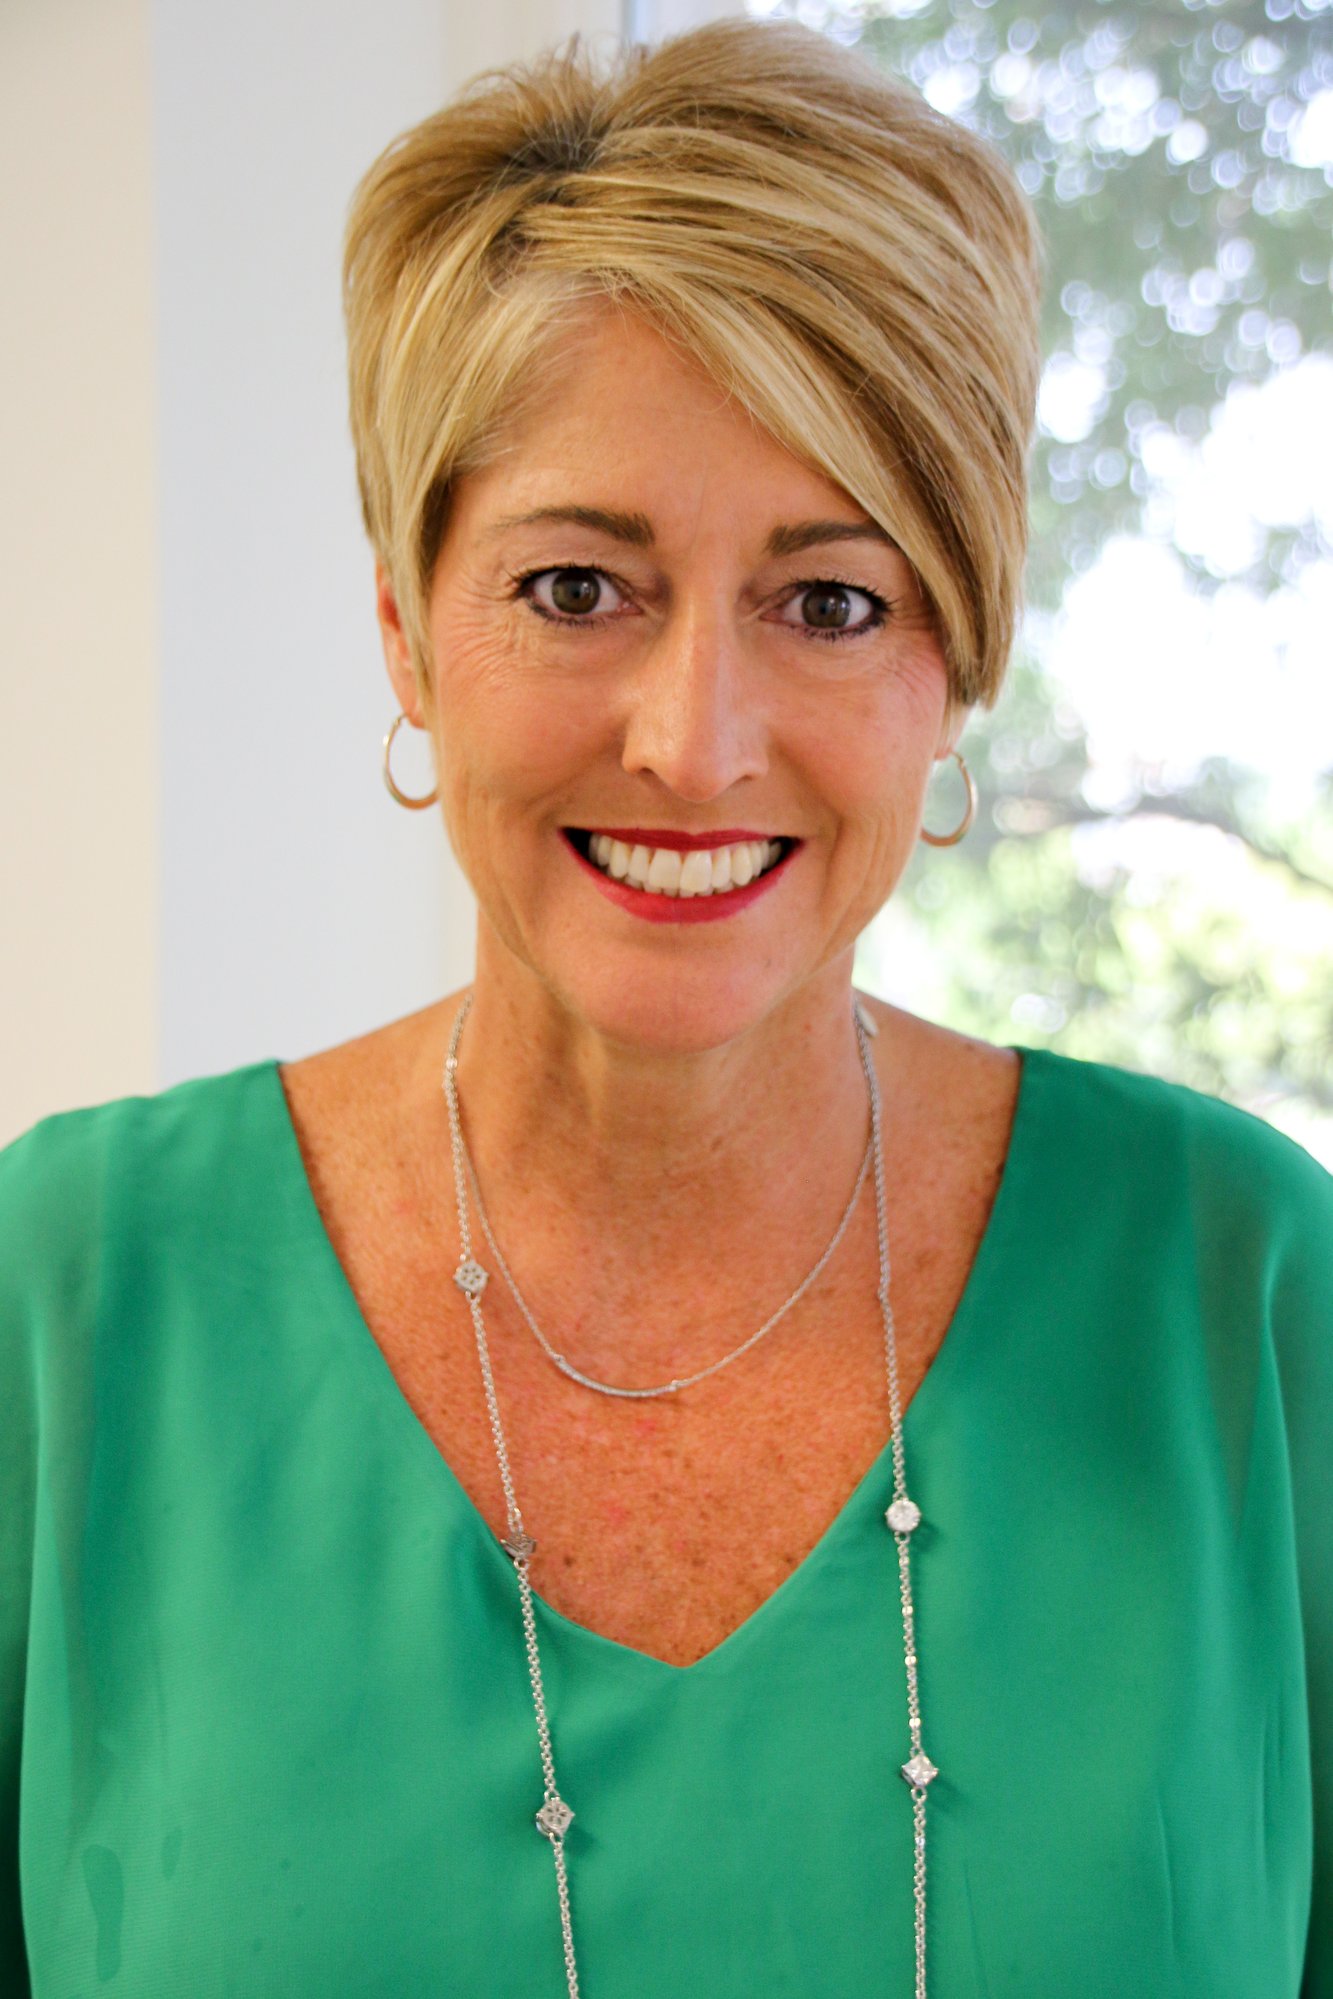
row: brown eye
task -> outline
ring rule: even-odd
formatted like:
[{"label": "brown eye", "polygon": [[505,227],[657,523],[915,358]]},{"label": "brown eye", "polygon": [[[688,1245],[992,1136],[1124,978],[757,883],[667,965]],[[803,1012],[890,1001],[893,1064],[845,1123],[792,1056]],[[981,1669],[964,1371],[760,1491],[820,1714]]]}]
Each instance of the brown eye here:
[{"label": "brown eye", "polygon": [[[608,585],[615,592],[616,587],[606,573],[591,567],[568,565],[529,572],[517,579],[518,593],[526,599],[535,613],[555,623],[598,625],[606,613],[601,612]],[[549,591],[549,602],[543,602],[538,594],[539,587]]]},{"label": "brown eye", "polygon": [[851,613],[849,592],[842,585],[819,585],[805,593],[803,602],[811,621],[818,629],[843,629]]},{"label": "brown eye", "polygon": [[[888,608],[887,601],[874,592],[829,578],[807,580],[797,585],[789,603],[798,606],[804,615],[795,621],[794,627],[803,637],[833,642],[860,637],[883,625]],[[859,622],[849,624],[848,620],[855,607],[851,600],[860,598],[869,608],[869,615],[861,615]]]},{"label": "brown eye", "polygon": [[555,608],[566,613],[576,614],[594,609],[601,595],[600,588],[592,571],[563,570],[555,572],[550,594]]}]

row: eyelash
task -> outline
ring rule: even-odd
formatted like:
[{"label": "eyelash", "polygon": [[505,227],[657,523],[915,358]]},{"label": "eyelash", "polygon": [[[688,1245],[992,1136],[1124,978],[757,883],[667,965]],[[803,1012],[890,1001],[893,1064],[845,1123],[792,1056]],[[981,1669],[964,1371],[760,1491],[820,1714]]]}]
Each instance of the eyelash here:
[{"label": "eyelash", "polygon": [[[799,626],[790,627],[805,638],[837,644],[864,637],[883,626],[894,605],[877,593],[846,578],[826,574],[792,584],[790,601],[810,590],[829,584],[852,590],[866,598],[872,607],[872,614],[866,622],[853,630],[842,632]],[[512,596],[523,598],[535,614],[556,625],[599,628],[617,614],[609,613],[580,617],[553,613],[534,603],[528,587],[541,576],[570,572],[605,576],[619,588],[623,588],[609,572],[590,565],[553,565],[514,574],[510,580],[515,586]]]}]

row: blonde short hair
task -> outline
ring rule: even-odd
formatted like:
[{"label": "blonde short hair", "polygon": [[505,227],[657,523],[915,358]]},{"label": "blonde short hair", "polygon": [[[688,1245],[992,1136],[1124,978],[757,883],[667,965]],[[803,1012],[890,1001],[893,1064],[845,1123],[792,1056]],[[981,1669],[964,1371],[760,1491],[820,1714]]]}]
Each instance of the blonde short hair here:
[{"label": "blonde short hair", "polygon": [[729,17],[650,45],[619,43],[601,64],[578,33],[532,60],[480,72],[445,107],[393,140],[358,182],[347,217],[343,270],[352,429],[365,528],[394,588],[425,713],[433,713],[426,603],[455,479],[493,459],[507,426],[548,395],[589,301],[609,301],[648,317],[784,446],[839,485],[898,541],[931,600],[956,706],[995,705],[1016,631],[1027,542],[1027,469],[1040,371],[1039,316],[1046,255],[1029,200],[999,151],[862,55],[796,22]]}]

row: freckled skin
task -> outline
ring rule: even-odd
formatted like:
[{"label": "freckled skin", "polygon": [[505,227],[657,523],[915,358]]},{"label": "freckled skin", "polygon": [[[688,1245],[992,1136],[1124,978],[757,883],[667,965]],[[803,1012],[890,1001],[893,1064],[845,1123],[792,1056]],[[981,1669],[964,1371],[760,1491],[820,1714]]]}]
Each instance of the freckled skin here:
[{"label": "freckled skin", "polygon": [[[803,1278],[835,1228],[866,1146],[866,1092],[848,1012],[853,946],[913,854],[930,772],[961,734],[939,641],[908,562],[893,546],[846,539],[772,561],[762,546],[777,523],[866,517],[848,493],[789,454],[641,321],[598,310],[493,464],[459,482],[429,594],[433,711],[419,710],[398,610],[382,570],[376,592],[389,676],[400,708],[434,732],[442,820],[479,903],[476,972],[457,1073],[462,1116],[493,1227],[542,1326],[575,1364],[606,1381],[655,1384],[705,1368],[742,1342]],[[766,1601],[826,1530],[889,1436],[872,1201],[865,1198],[821,1279],[769,1338],[712,1377],[650,1406],[592,1394],[550,1366],[499,1282],[484,1297],[499,1397],[525,1521],[537,1540],[533,1585],[559,1612],[674,1665],[699,1659]],[[488,1525],[504,1532],[503,1504],[470,1322],[450,1279],[459,1251],[440,1069],[458,993],[281,1072],[315,1200],[355,1297],[406,1398]],[[1017,1057],[875,1001],[903,1407],[943,1339],[987,1220],[1005,1155],[1017,1089]],[[562,825],[751,830],[804,842],[784,876],[748,909],[715,923],[650,924],[615,906],[567,850]],[[601,627],[574,631],[546,622],[514,591],[513,572],[595,570]],[[489,535],[500,516],[575,502],[647,517],[656,546],[634,549],[583,526],[545,524]],[[869,623],[872,591],[891,606],[883,627],[836,643],[807,638],[813,579],[846,586],[846,625]],[[549,610],[563,608],[549,573],[531,588]]]}]

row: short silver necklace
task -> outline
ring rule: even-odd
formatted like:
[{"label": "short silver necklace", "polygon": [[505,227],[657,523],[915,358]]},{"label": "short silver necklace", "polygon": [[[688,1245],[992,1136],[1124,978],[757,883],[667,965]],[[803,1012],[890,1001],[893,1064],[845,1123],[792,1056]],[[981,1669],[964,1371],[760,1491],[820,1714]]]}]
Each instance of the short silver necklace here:
[{"label": "short silver necklace", "polygon": [[579,1370],[548,1341],[523,1297],[495,1239],[485,1211],[474,1166],[460,1127],[459,1139],[479,1220],[491,1251],[522,1316],[551,1361],[572,1380],[608,1396],[637,1399],[645,1399],[674,1394],[714,1374],[751,1349],[793,1308],[833,1256],[851,1219],[872,1160],[874,1143],[868,1139],[853,1191],[830,1242],[800,1285],[755,1333],[727,1355],[694,1374],[654,1387],[639,1388],[618,1386],[602,1382]]},{"label": "short silver necklace", "polygon": [[[552,1845],[569,1999],[580,1999],[564,1841],[575,1814],[558,1790],[541,1669],[529,1568],[538,1543],[525,1531],[506,1447],[480,1303],[489,1273],[473,1256],[466,1197],[466,1171],[470,1173],[487,1240],[529,1324],[554,1362],[584,1385],[612,1394],[670,1394],[739,1357],[790,1308],[831,1256],[846,1226],[866,1174],[864,1156],[855,1189],[832,1242],[802,1284],[754,1337],[703,1373],[647,1391],[617,1390],[578,1373],[547,1343],[520,1298],[486,1223],[475,1175],[463,1143],[456,1082],[459,1040],[474,995],[468,991],[456,1015],[444,1068],[443,1086],[447,1100],[459,1225],[460,1259],[454,1275],[471,1314],[507,1516],[507,1532],[498,1542],[513,1564],[517,1580],[545,1794],[534,1823]],[[897,1545],[905,1650],[906,1681],[911,1757],[899,1767],[911,1794],[914,1821],[915,1999],[926,1999],[926,1909],[925,1810],[927,1787],[938,1771],[922,1749],[915,1626],[910,1567],[910,1541],[923,1516],[907,1495],[895,1334],[889,1291],[890,1276],[879,1091],[860,1005],[853,1001],[853,1021],[870,1104],[870,1154],[874,1165],[879,1272],[878,1297],[884,1329],[890,1405],[894,1496],[883,1515]]]}]

